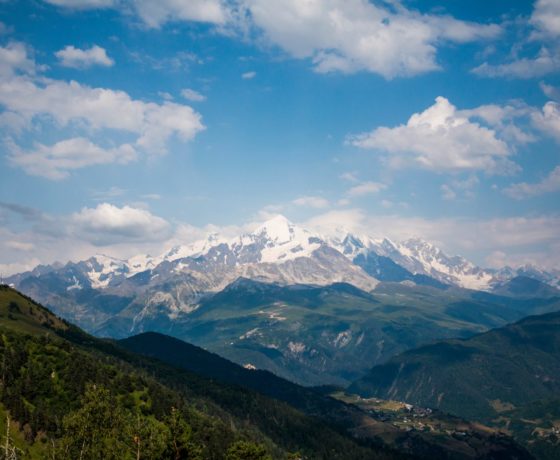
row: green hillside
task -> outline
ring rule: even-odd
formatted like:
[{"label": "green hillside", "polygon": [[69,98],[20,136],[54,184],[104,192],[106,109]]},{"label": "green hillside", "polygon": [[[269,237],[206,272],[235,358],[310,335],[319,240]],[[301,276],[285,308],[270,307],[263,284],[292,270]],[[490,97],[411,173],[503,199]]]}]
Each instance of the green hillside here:
[{"label": "green hillside", "polygon": [[[530,454],[506,436],[486,428],[471,427],[455,439],[445,431],[426,433],[382,421],[382,415],[326,396],[283,380],[269,373],[249,371],[198,348],[158,334],[145,334],[121,343],[151,357],[130,352],[112,342],[100,340],[59,319],[49,311],[11,289],[1,286],[0,291],[0,361],[2,368],[0,391],[0,443],[16,452],[18,459],[67,458],[95,459],[164,458],[233,460],[252,459],[419,459],[445,458],[472,460],[516,457],[520,460],[531,460]],[[3,433],[9,421],[11,430]],[[166,358],[167,364],[153,357]]]},{"label": "green hillside", "polygon": [[[4,415],[8,412],[13,431],[17,429],[12,441],[21,458],[43,458],[47,455],[56,458],[136,458],[140,450],[140,458],[246,458],[227,456],[229,452],[263,448],[264,455],[253,458],[287,458],[290,453],[301,452],[308,458],[371,458],[388,459],[399,457],[382,449],[361,445],[325,424],[308,417],[285,404],[265,397],[249,390],[217,383],[130,353],[92,337],[55,317],[52,313],[3,285],[0,289],[0,349],[2,368],[0,395]],[[5,443],[5,432],[0,434]]]},{"label": "green hillside", "polygon": [[130,350],[160,359],[165,362],[223,382],[232,383],[251,389],[285,402],[307,414],[337,424],[355,437],[380,440],[384,444],[400,452],[427,460],[436,458],[461,460],[515,458],[519,460],[530,456],[523,448],[512,443],[511,439],[499,431],[480,424],[469,423],[462,419],[441,413],[433,413],[429,418],[416,418],[417,412],[401,411],[395,416],[388,417],[387,407],[395,407],[395,402],[385,401],[374,405],[360,398],[343,398],[336,389],[330,398],[325,396],[333,390],[327,387],[312,389],[300,386],[276,376],[266,371],[246,369],[199,348],[171,337],[156,333],[144,333],[119,341],[120,345]]},{"label": "green hillside", "polygon": [[386,363],[375,367],[363,378],[354,383],[349,390],[362,395],[401,400],[436,408],[469,417],[486,417],[490,414],[497,414],[502,406],[518,406],[539,399],[554,397],[560,393],[560,312],[529,317],[514,324],[487,332],[465,340],[447,340],[406,352],[393,358]]},{"label": "green hillside", "polygon": [[513,436],[516,440],[525,445],[539,459],[554,460],[560,457],[560,312],[528,317],[517,323],[481,334],[466,340],[446,340],[400,354],[382,365],[374,367],[367,375],[350,386],[348,392],[367,397],[393,399],[445,411],[473,420],[479,420]]},{"label": "green hillside", "polygon": [[[340,283],[325,287],[303,286],[281,286],[240,279],[222,291],[202,301],[195,311],[172,320],[166,318],[156,317],[148,329],[174,336],[212,351],[241,365],[250,364],[259,369],[266,369],[282,377],[304,385],[338,384],[345,385],[360,377],[375,364],[382,363],[398,353],[444,338],[467,337],[519,319],[530,314],[560,309],[559,297],[542,299],[518,299],[457,289],[442,290],[419,286],[408,286],[396,283],[383,283],[372,293],[367,293],[347,284]],[[96,335],[123,336],[115,331],[123,324],[129,324],[137,311],[128,310],[126,322],[120,323],[117,316],[95,331]]]}]

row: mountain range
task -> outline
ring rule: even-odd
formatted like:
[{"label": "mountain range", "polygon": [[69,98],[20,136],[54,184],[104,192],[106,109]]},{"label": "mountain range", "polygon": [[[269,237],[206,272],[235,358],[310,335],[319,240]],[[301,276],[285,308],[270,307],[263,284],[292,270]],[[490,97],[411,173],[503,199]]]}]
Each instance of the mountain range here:
[{"label": "mountain range", "polygon": [[535,313],[543,313],[560,309],[559,274],[530,267],[496,270],[483,269],[459,256],[449,256],[432,244],[416,239],[396,243],[391,241],[346,233],[336,237],[326,237],[296,226],[282,216],[276,216],[249,233],[227,240],[214,233],[201,241],[174,248],[157,257],[139,255],[124,261],[99,255],[80,262],[37,267],[32,271],[11,276],[6,281],[51,308],[58,314],[96,335],[121,338],[145,331],[156,331],[172,335],[213,351],[240,364],[269,370],[301,384],[348,384],[372,366],[383,362],[398,353],[442,338],[467,337]]}]

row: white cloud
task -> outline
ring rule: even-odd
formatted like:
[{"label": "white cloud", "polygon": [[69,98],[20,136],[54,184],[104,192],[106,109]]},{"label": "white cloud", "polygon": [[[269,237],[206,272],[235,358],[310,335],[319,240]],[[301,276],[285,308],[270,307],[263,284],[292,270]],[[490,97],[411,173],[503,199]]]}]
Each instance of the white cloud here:
[{"label": "white cloud", "polygon": [[315,208],[317,209],[326,208],[330,205],[329,201],[324,198],[316,196],[302,196],[292,201],[292,204],[298,206]]},{"label": "white cloud", "polygon": [[153,193],[148,193],[150,194],[144,194],[140,197],[148,200],[159,200],[163,197],[159,194]]},{"label": "white cloud", "polygon": [[126,13],[133,12],[149,27],[158,28],[168,22],[183,21],[205,22],[217,26],[219,30],[230,33],[234,30],[243,37],[249,36],[251,30],[257,31],[271,43],[278,46],[295,58],[311,60],[317,72],[338,72],[351,73],[363,70],[381,75],[388,79],[400,76],[410,76],[439,69],[436,57],[438,48],[447,43],[463,43],[496,38],[501,32],[501,27],[494,24],[482,24],[454,19],[452,16],[424,14],[408,9],[396,2],[374,3],[367,0],[241,0],[234,1],[216,0],[44,0],[49,3],[73,9],[116,7]]},{"label": "white cloud", "polygon": [[443,184],[441,187],[442,194],[442,198],[445,200],[452,201],[450,200],[455,200],[457,196],[456,192],[447,184]]},{"label": "white cloud", "polygon": [[5,78],[10,77],[19,72],[23,72],[29,74],[34,74],[36,70],[35,62],[30,58],[29,58],[27,50],[24,44],[17,42],[10,42],[4,47],[0,47],[0,77]]},{"label": "white cloud", "polygon": [[356,175],[355,173],[350,172],[346,172],[342,174],[341,173],[340,178],[349,182],[355,182],[353,183],[359,182],[359,180]]},{"label": "white cloud", "polygon": [[516,170],[517,166],[508,159],[512,151],[505,141],[499,138],[496,130],[482,126],[457,109],[445,97],[437,97],[434,105],[422,112],[413,114],[405,125],[400,125],[393,128],[379,127],[370,132],[350,137],[351,143],[358,147],[378,150],[387,154],[390,165],[395,168],[410,167],[417,167],[440,172],[453,172],[482,170],[490,174],[500,174],[509,173]]},{"label": "white cloud", "polygon": [[458,111],[458,115],[468,118],[479,119],[494,129],[501,136],[499,137],[511,144],[526,144],[535,141],[535,138],[530,134],[520,129],[515,123],[518,118],[526,118],[534,113],[534,108],[528,106],[524,103],[519,101],[514,101],[512,104],[501,106],[494,104],[483,105],[473,109],[469,109]]},{"label": "white cloud", "polygon": [[5,246],[9,248],[14,249],[18,251],[22,251],[26,252],[31,251],[35,248],[34,244],[29,242],[25,242],[14,240],[10,240],[5,242]]},{"label": "white cloud", "polygon": [[543,107],[542,111],[532,113],[532,120],[535,127],[548,134],[560,142],[560,103],[549,101]]},{"label": "white cloud", "polygon": [[336,71],[351,73],[363,70],[379,74],[387,78],[399,76],[410,76],[435,70],[439,68],[436,58],[437,47],[444,41],[461,43],[497,37],[501,29],[495,25],[484,25],[457,20],[449,16],[424,15],[407,9],[401,5],[383,6],[364,0],[285,0],[272,2],[268,0],[244,0],[255,26],[263,32],[266,38],[296,58],[308,58],[312,60],[315,70],[322,73]]},{"label": "white cloud", "polygon": [[386,188],[386,185],[381,183],[375,182],[369,181],[371,182],[365,182],[360,184],[353,187],[348,190],[347,195],[351,197],[358,197],[363,196],[369,194],[375,194]]},{"label": "white cloud", "polygon": [[229,10],[222,1],[218,0],[144,0],[131,0],[137,12],[137,13],[147,26],[154,28],[158,28],[164,23],[172,21],[191,21],[204,22],[218,24],[223,24],[228,20],[229,14]]},{"label": "white cloud", "polygon": [[560,69],[560,58],[557,49],[550,49],[543,46],[536,57],[532,58],[523,58],[504,64],[492,65],[485,62],[471,71],[479,76],[490,77],[520,78],[527,79],[543,76],[554,72]]},{"label": "white cloud", "polygon": [[545,95],[551,99],[556,100],[554,101],[560,102],[560,90],[556,87],[549,85],[544,82],[540,82],[539,86]]},{"label": "white cloud", "polygon": [[535,4],[533,12],[530,21],[537,30],[539,35],[550,38],[556,38],[560,37],[560,3],[556,0],[537,0]]},{"label": "white cloud", "polygon": [[137,159],[137,153],[131,145],[125,144],[115,148],[103,148],[84,138],[71,138],[49,146],[37,143],[32,151],[24,151],[12,143],[11,148],[12,152],[8,157],[11,163],[20,167],[28,174],[55,180],[62,179],[69,175],[69,171],[95,165],[115,163],[125,164]]},{"label": "white cloud", "polygon": [[[512,47],[512,61],[500,64],[491,64],[485,62],[471,71],[479,76],[495,78],[516,78],[529,79],[543,76],[560,70],[560,15],[560,3],[556,0],[537,0],[534,4],[534,8],[528,24],[533,27],[526,36]],[[521,52],[526,48],[531,49],[538,41],[542,44],[536,56],[520,57]]]},{"label": "white cloud", "polygon": [[88,49],[80,49],[70,45],[54,53],[59,60],[62,66],[81,69],[91,67],[97,65],[106,67],[110,67],[114,65],[114,60],[108,56],[105,49],[97,45],[95,45]]},{"label": "white cloud", "polygon": [[558,166],[553,170],[542,180],[536,183],[526,183],[526,182],[514,184],[505,189],[504,192],[512,198],[519,199],[560,191],[560,166]]},{"label": "white cloud", "polygon": [[248,80],[252,79],[256,76],[256,72],[254,71],[248,71],[250,72],[246,72],[241,75],[242,79]]},{"label": "white cloud", "polygon": [[192,89],[186,88],[181,91],[181,96],[190,101],[197,102],[201,102],[205,100],[206,100],[206,96]]},{"label": "white cloud", "polygon": [[0,274],[2,277],[9,276],[13,274],[20,273],[31,270],[41,263],[40,259],[36,257],[12,263],[0,263]]},{"label": "white cloud", "polygon": [[75,226],[74,233],[79,232],[92,243],[98,245],[113,244],[120,241],[141,240],[161,240],[169,236],[170,224],[165,220],[152,214],[148,210],[135,208],[128,206],[118,207],[108,203],[103,203],[93,208],[85,208],[71,216],[71,223]]},{"label": "white cloud", "polygon": [[460,195],[464,198],[472,198],[474,194],[473,190],[480,182],[477,176],[472,175],[466,179],[462,180],[453,180],[449,183],[441,185],[442,197],[445,200],[454,200]]},{"label": "white cloud", "polygon": [[44,0],[45,2],[56,6],[73,9],[91,9],[106,8],[114,6],[117,2],[114,0]]},{"label": "white cloud", "polygon": [[[161,104],[133,99],[124,91],[101,88],[93,88],[74,81],[68,82],[36,77],[32,75],[15,75],[11,72],[0,79],[0,103],[4,108],[6,114],[16,117],[21,127],[21,121],[25,120],[29,128],[33,121],[42,123],[48,120],[55,122],[57,127],[78,128],[86,128],[89,132],[103,130],[128,132],[136,136],[135,145],[149,153],[165,153],[168,139],[175,135],[185,141],[191,140],[199,132],[205,128],[201,121],[201,116],[189,106],[168,102]],[[12,68],[21,66],[27,60],[21,56],[20,50],[25,48],[18,47],[17,58]],[[9,54],[10,49],[0,47],[0,63],[3,54]]]}]

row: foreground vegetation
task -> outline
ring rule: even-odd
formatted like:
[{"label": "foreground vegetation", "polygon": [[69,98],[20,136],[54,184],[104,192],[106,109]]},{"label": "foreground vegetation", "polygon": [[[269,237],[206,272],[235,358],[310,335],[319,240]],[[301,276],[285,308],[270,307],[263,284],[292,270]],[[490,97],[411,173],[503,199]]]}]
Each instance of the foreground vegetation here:
[{"label": "foreground vegetation", "polygon": [[0,286],[0,401],[2,405],[2,456],[10,458],[93,459],[235,459],[335,458],[395,458],[396,455],[361,446],[327,426],[307,417],[286,405],[240,388],[222,385],[124,351],[107,342],[100,341],[59,319],[47,310],[9,288]]}]

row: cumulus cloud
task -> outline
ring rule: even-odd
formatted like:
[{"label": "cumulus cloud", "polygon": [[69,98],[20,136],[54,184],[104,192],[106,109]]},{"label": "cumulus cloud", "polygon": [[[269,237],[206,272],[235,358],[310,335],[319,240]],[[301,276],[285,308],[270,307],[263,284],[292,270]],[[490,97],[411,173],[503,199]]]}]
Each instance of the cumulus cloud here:
[{"label": "cumulus cloud", "polygon": [[536,29],[536,36],[539,36],[549,38],[556,38],[560,37],[560,3],[555,0],[537,0],[535,4],[533,12],[530,21]]},{"label": "cumulus cloud", "polygon": [[[67,215],[49,215],[34,209],[12,203],[0,203],[0,272],[7,275],[31,269],[41,263],[63,262],[84,260],[99,252],[119,258],[126,258],[142,253],[158,254],[177,244],[184,244],[203,237],[209,232],[218,230],[217,227],[196,228],[185,224],[172,225],[162,218],[147,210],[130,205],[118,206],[105,202],[94,207],[84,207],[80,211]],[[2,212],[10,213],[2,219]]]},{"label": "cumulus cloud", "polygon": [[28,56],[28,52],[24,44],[19,42],[10,42],[4,47],[0,47],[0,77],[3,78],[11,77],[17,73],[21,73],[34,74],[36,70],[35,62]]},{"label": "cumulus cloud", "polygon": [[[556,0],[537,0],[534,4],[533,11],[529,20],[529,25],[533,27],[524,38],[512,48],[513,59],[508,62],[496,64],[483,63],[471,71],[479,76],[495,78],[516,78],[529,79],[543,76],[560,70],[560,59],[559,55],[560,47],[560,3]],[[530,48],[534,48],[534,44],[539,42],[543,43],[537,54],[521,57],[528,44]]]},{"label": "cumulus cloud", "polygon": [[551,136],[560,142],[560,104],[556,102],[550,101],[543,106],[542,111],[532,113],[532,119],[534,126]]},{"label": "cumulus cloud", "polygon": [[455,200],[458,196],[462,196],[464,198],[472,198],[474,195],[473,188],[479,184],[479,180],[477,176],[473,175],[464,180],[454,180],[441,186],[442,196],[443,200]]},{"label": "cumulus cloud", "polygon": [[482,125],[470,118],[468,113],[462,113],[444,97],[437,97],[434,105],[422,112],[413,114],[405,125],[400,125],[392,128],[386,127],[379,127],[370,132],[349,137],[350,142],[357,147],[377,150],[386,154],[389,163],[393,168],[410,167],[417,167],[440,172],[454,172],[482,170],[490,174],[506,174],[516,170],[517,166],[509,160],[512,150],[504,140],[500,139],[496,130]]},{"label": "cumulus cloud", "polygon": [[423,15],[400,6],[392,8],[364,0],[333,0],[313,1],[285,0],[272,2],[268,0],[245,0],[245,4],[255,25],[269,41],[277,45],[294,57],[311,59],[316,71],[321,73],[337,71],[345,73],[351,73],[363,70],[382,75],[385,79],[399,76],[409,76],[436,70],[439,66],[436,60],[437,47],[444,42],[461,43],[497,37],[501,29],[495,25],[485,25],[457,20],[449,16]]},{"label": "cumulus cloud", "polygon": [[10,112],[19,114],[29,121],[38,116],[48,116],[62,126],[66,126],[73,122],[83,123],[95,130],[106,129],[127,131],[138,135],[137,144],[153,153],[165,153],[165,143],[170,136],[175,134],[185,140],[190,140],[200,131],[204,129],[201,120],[201,116],[188,106],[167,102],[160,104],[132,99],[126,92],[101,88],[92,88],[73,81],[69,82],[50,80],[41,83],[25,78],[17,78],[6,81],[0,81],[0,103]]},{"label": "cumulus cloud", "polygon": [[341,180],[342,179],[349,182],[355,182],[353,183],[359,182],[359,180],[354,172],[346,172],[340,175]]},{"label": "cumulus cloud", "polygon": [[544,178],[540,182],[534,183],[529,183],[523,182],[514,184],[505,189],[504,188],[504,193],[515,199],[521,199],[545,194],[560,191],[560,166],[558,166],[553,170]]},{"label": "cumulus cloud", "polygon": [[149,28],[158,28],[169,22],[183,21],[212,23],[220,30],[230,33],[234,30],[240,35],[249,36],[251,30],[257,36],[280,48],[293,57],[300,59],[309,59],[318,73],[334,72],[353,73],[359,71],[366,71],[378,74],[388,79],[400,76],[410,76],[440,69],[437,59],[438,48],[448,43],[464,43],[497,38],[501,32],[501,27],[495,24],[482,24],[459,20],[447,15],[421,14],[395,2],[375,3],[368,0],[278,0],[273,2],[268,0],[158,0],[44,0],[50,3],[74,9],[116,7],[127,13],[134,12]]},{"label": "cumulus cloud", "polygon": [[351,197],[358,197],[370,194],[375,194],[386,188],[386,185],[378,182],[368,181],[370,182],[365,182],[360,184],[353,187],[348,190],[347,195]]},{"label": "cumulus cloud", "polygon": [[128,206],[118,207],[108,203],[102,203],[94,208],[85,208],[71,216],[71,222],[75,227],[75,231],[79,231],[94,244],[105,245],[118,242],[124,240],[128,241],[135,240],[153,240],[162,239],[169,235],[170,224],[160,217],[151,214],[148,210],[135,208]]},{"label": "cumulus cloud", "polygon": [[182,97],[190,101],[197,102],[201,102],[205,100],[206,100],[206,96],[192,89],[186,88],[181,91],[181,93]]},{"label": "cumulus cloud", "polygon": [[552,99],[558,102],[560,101],[560,91],[558,88],[551,85],[547,84],[544,82],[540,82],[539,86],[545,95],[551,99]]},{"label": "cumulus cloud", "polygon": [[128,143],[115,148],[103,148],[84,138],[73,138],[58,142],[49,146],[37,143],[33,150],[25,151],[14,144],[10,145],[12,151],[8,158],[11,163],[20,167],[29,174],[55,180],[62,179],[68,176],[70,171],[94,165],[108,164],[112,163],[125,164],[137,159],[136,150]]},{"label": "cumulus cloud", "polygon": [[256,72],[254,71],[248,71],[250,72],[246,72],[241,75],[242,79],[248,80],[252,79],[256,76]]},{"label": "cumulus cloud", "polygon": [[114,60],[109,57],[105,49],[97,45],[95,45],[88,49],[80,49],[70,45],[54,53],[59,60],[62,66],[81,69],[99,65],[99,66],[110,67],[114,65]]},{"label": "cumulus cloud", "polygon": [[[34,123],[45,124],[48,120],[57,128],[66,128],[94,134],[103,131],[105,138],[115,132],[131,133],[135,138],[132,146],[125,147],[127,151],[98,153],[95,157],[105,159],[101,161],[91,160],[90,164],[108,163],[107,157],[122,158],[132,158],[132,147],[150,154],[165,154],[168,140],[174,135],[184,141],[192,140],[196,134],[204,129],[200,115],[189,106],[167,101],[161,104],[134,99],[124,91],[92,87],[73,81],[68,82],[35,76],[33,61],[28,58],[25,47],[20,44],[12,44],[5,47],[0,47],[0,104],[4,109],[1,121],[7,126],[11,126],[19,132],[32,127]],[[47,174],[54,178],[60,178],[63,169],[73,169],[73,165],[62,169],[59,162],[54,165],[55,158],[61,158],[61,148],[67,153],[73,144],[66,141],[59,144],[48,154],[48,148],[39,146],[35,151],[23,155],[21,151],[15,164],[23,165],[31,153],[46,162],[47,157],[52,165]],[[85,157],[90,155],[85,153],[80,156],[79,167],[85,166]],[[92,149],[91,144],[86,150],[91,153]],[[19,68],[25,71],[18,73]]]},{"label": "cumulus cloud", "polygon": [[191,21],[204,22],[218,24],[224,24],[228,19],[229,15],[229,11],[224,2],[217,0],[160,0],[156,1],[150,0],[132,0],[132,3],[140,17],[146,25],[153,28],[157,28],[169,21]]},{"label": "cumulus cloud", "polygon": [[293,204],[297,206],[315,208],[320,209],[329,207],[330,204],[328,200],[324,198],[316,196],[302,196],[292,201],[292,205]]},{"label": "cumulus cloud", "polygon": [[490,77],[521,78],[526,79],[540,77],[554,72],[560,69],[560,57],[557,49],[552,49],[543,46],[536,57],[530,58],[523,58],[507,63],[492,65],[485,62],[471,71],[479,76]]}]

